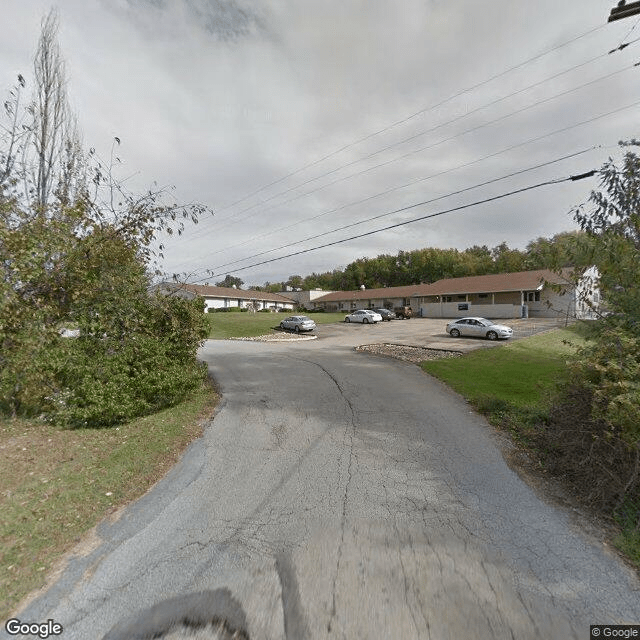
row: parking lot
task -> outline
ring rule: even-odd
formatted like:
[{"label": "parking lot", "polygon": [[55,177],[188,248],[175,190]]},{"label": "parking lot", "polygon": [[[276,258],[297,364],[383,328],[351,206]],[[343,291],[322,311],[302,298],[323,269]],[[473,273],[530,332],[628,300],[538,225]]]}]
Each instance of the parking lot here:
[{"label": "parking lot", "polygon": [[[449,319],[413,318],[409,320],[397,320],[372,324],[339,323],[323,325],[319,325],[313,333],[317,335],[319,341],[327,340],[339,345],[356,347],[363,344],[388,343],[467,352],[475,349],[493,347],[505,341],[494,342],[475,338],[452,338],[444,330]],[[528,336],[558,327],[565,326],[564,320],[545,318],[513,319],[495,321],[510,326],[515,331],[512,340]]]}]

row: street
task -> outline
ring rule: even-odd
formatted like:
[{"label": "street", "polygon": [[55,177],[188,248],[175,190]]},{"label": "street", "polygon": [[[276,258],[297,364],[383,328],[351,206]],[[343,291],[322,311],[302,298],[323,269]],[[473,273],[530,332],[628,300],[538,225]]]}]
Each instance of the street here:
[{"label": "street", "polygon": [[[280,639],[326,638],[537,639],[589,638],[589,624],[640,622],[640,587],[637,577],[597,540],[580,531],[570,513],[541,500],[503,461],[500,438],[461,398],[411,364],[355,352],[341,327],[330,338],[296,342],[208,341],[200,351],[224,397],[204,436],[193,444],[173,471],[144,498],[127,508],[115,522],[102,524],[94,547],[72,561],[55,585],[20,614],[23,620],[56,620],[64,625],[64,639],[101,638],[119,621],[170,598],[206,590],[227,589],[242,609],[249,638]],[[368,327],[357,327],[360,342]]]}]

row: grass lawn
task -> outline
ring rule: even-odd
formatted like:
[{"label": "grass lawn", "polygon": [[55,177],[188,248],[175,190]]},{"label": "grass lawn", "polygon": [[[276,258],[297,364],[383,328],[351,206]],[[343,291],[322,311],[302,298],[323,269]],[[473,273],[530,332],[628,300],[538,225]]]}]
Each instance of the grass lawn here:
[{"label": "grass lawn", "polygon": [[517,408],[545,408],[554,385],[566,372],[566,360],[583,341],[582,337],[573,329],[563,329],[535,335],[529,338],[514,341],[499,347],[474,351],[460,358],[429,361],[420,364],[424,370],[442,380],[478,407],[492,401],[497,405],[508,405]]},{"label": "grass lawn", "polygon": [[[473,351],[460,358],[429,361],[421,363],[423,370],[437,377],[462,395],[493,424],[509,432],[515,442],[527,449],[539,461],[544,461],[544,454],[536,449],[535,438],[537,426],[548,414],[553,398],[555,384],[568,375],[566,360],[584,342],[579,324],[572,328],[552,331],[509,343],[500,347]],[[635,527],[636,520],[625,522],[618,520],[621,530],[614,543],[636,566],[640,567],[640,534]]]},{"label": "grass lawn", "polygon": [[43,585],[45,575],[64,552],[72,548],[88,530],[119,507],[141,496],[168,471],[188,444],[201,434],[203,421],[212,415],[219,398],[209,384],[178,406],[112,428],[64,430],[38,421],[0,419],[0,620],[8,618],[10,612],[27,593]]},{"label": "grass lawn", "polygon": [[[292,315],[302,315],[295,312],[283,313],[269,313],[229,312],[214,312],[206,315],[211,327],[209,338],[214,339],[224,339],[244,337],[253,337],[275,333],[281,320]],[[318,325],[344,321],[345,313],[314,313],[309,315]]]},{"label": "grass lawn", "polygon": [[533,452],[536,458],[540,458],[534,444],[538,425],[548,415],[555,386],[567,373],[566,360],[584,341],[577,328],[573,327],[539,334],[495,347],[473,351],[460,358],[429,361],[421,363],[422,369],[440,379],[463,396],[494,425],[510,433],[514,441]]}]

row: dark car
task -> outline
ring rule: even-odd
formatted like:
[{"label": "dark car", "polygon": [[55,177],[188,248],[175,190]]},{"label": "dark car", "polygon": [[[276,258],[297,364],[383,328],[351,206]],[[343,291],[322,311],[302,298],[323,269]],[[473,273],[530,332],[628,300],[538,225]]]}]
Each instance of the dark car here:
[{"label": "dark car", "polygon": [[374,309],[374,311],[382,316],[383,321],[391,321],[391,320],[396,318],[396,314],[392,311],[388,309],[384,309],[380,308],[382,309]]},{"label": "dark car", "polygon": [[413,314],[412,308],[409,306],[401,306],[396,308],[395,306],[394,311],[397,318],[406,319],[410,319]]}]

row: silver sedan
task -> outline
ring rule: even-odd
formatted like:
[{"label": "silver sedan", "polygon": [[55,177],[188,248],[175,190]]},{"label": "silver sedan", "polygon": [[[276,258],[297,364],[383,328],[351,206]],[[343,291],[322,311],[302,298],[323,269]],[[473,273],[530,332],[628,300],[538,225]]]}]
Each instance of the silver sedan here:
[{"label": "silver sedan", "polygon": [[280,322],[280,328],[294,331],[298,333],[302,331],[313,331],[316,327],[316,322],[306,316],[292,316],[287,318],[286,318]]},{"label": "silver sedan", "polygon": [[446,329],[447,333],[453,337],[465,336],[480,337],[492,340],[496,340],[500,338],[505,339],[512,337],[514,331],[509,327],[504,325],[496,324],[492,321],[485,318],[477,317],[466,317],[448,323]]}]

